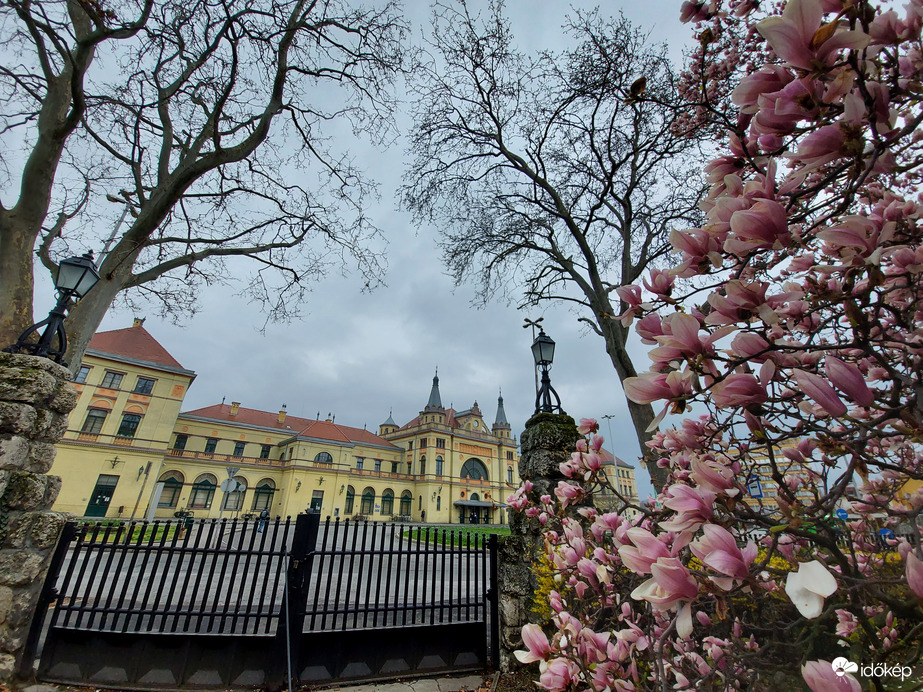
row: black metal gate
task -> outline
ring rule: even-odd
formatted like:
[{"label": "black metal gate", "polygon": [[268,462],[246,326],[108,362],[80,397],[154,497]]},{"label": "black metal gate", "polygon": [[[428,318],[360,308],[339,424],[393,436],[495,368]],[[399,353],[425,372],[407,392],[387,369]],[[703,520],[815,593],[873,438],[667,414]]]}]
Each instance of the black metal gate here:
[{"label": "black metal gate", "polygon": [[294,522],[276,520],[260,531],[258,521],[195,521],[187,530],[173,522],[66,525],[49,574],[28,646],[33,651],[48,611],[47,627],[37,676],[44,681],[125,688],[181,688],[218,689],[281,685],[291,677],[293,684],[392,678],[441,672],[482,670],[497,660],[496,607],[496,537],[392,524],[328,521],[321,526],[317,514],[305,514]]}]

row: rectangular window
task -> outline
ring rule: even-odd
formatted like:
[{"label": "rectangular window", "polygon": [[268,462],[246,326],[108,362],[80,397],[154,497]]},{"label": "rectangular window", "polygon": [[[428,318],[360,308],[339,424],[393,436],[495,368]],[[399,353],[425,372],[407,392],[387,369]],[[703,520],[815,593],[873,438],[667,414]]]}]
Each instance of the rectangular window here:
[{"label": "rectangular window", "polygon": [[139,376],[133,391],[135,393],[145,395],[151,395],[155,381],[155,380],[148,378]]},{"label": "rectangular window", "polygon": [[100,409],[89,409],[87,412],[87,416],[83,425],[81,432],[85,433],[98,434],[101,430],[108,412]]},{"label": "rectangular window", "polygon": [[238,457],[243,456],[245,447],[245,442],[239,441],[235,443],[233,455]]},{"label": "rectangular window", "polygon": [[271,446],[265,444],[261,446],[260,459],[268,459],[270,455],[271,450]]},{"label": "rectangular window", "polygon": [[118,389],[120,386],[123,378],[123,374],[107,370],[100,386],[103,388],[114,389]]},{"label": "rectangular window", "polygon": [[398,462],[392,462],[391,465],[391,473],[398,473]]},{"label": "rectangular window", "polygon": [[362,470],[364,465],[364,458],[360,457],[356,457],[356,469],[358,470]]},{"label": "rectangular window", "polygon": [[208,438],[206,441],[204,452],[208,454],[214,454],[216,449],[217,443],[217,438]]},{"label": "rectangular window", "polygon": [[427,438],[422,438],[420,441],[420,448],[422,449],[427,447],[428,442]]},{"label": "rectangular window", "polygon": [[80,367],[73,381],[76,383],[86,383],[86,378],[91,369],[90,366],[84,366],[86,365]]},{"label": "rectangular window", "polygon": [[436,447],[440,449],[444,449],[445,447],[445,440],[443,439],[436,439]]},{"label": "rectangular window", "polygon": [[322,508],[324,491],[320,490],[314,490],[312,493],[312,497],[311,501],[310,506],[312,510],[320,511]]},{"label": "rectangular window", "polygon": [[177,434],[174,442],[173,449],[178,450],[184,450],[186,446],[189,437],[185,434]]},{"label": "rectangular window", "polygon": [[375,471],[380,473],[381,469],[382,459],[376,459],[375,462]]},{"label": "rectangular window", "polygon": [[408,442],[408,450],[413,450],[413,442],[412,440]]},{"label": "rectangular window", "polygon": [[136,414],[124,414],[121,423],[116,436],[134,438],[138,427],[141,420],[141,416]]},{"label": "rectangular window", "polygon": [[514,456],[513,452],[511,451],[507,451],[506,454],[506,459],[509,460],[513,460]]}]

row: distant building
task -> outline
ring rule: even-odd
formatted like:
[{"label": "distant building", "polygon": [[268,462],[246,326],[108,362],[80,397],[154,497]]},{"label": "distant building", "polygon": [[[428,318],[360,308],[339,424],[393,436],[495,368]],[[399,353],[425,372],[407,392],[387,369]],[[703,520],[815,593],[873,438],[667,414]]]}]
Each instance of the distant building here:
[{"label": "distant building", "polygon": [[517,444],[506,417],[502,395],[498,399],[497,413],[491,428],[487,427],[476,401],[471,408],[461,411],[442,407],[439,378],[435,375],[427,404],[417,417],[399,428],[390,416],[380,427],[380,436],[404,449],[404,459],[418,480],[417,487],[427,521],[450,523],[503,523],[508,520],[502,503],[519,485]]},{"label": "distant building", "polygon": [[169,517],[188,511],[199,517],[255,515],[266,509],[273,516],[292,516],[311,507],[326,516],[388,520],[394,517],[431,522],[505,522],[503,500],[518,484],[518,456],[500,397],[496,421],[488,431],[477,405],[463,412],[442,408],[436,377],[428,404],[416,419],[399,428],[390,416],[378,433],[339,424],[332,419],[312,420],[288,415],[284,405],[277,413],[245,408],[235,401],[182,412],[183,399],[196,374],[182,366],[136,320],[131,328],[95,334],[74,383],[81,392],[51,472],[62,477],[62,490],[53,508],[81,516],[122,518]]},{"label": "distant building", "polygon": [[[603,468],[609,481],[622,497],[628,500],[631,505],[638,506],[639,502],[634,467],[615,456],[605,448],[601,448],[600,453],[603,463]],[[593,500],[593,505],[602,512],[616,511],[621,505],[619,498],[610,490],[594,493]],[[639,514],[638,510],[629,508],[625,512],[626,517],[633,518]]]}]

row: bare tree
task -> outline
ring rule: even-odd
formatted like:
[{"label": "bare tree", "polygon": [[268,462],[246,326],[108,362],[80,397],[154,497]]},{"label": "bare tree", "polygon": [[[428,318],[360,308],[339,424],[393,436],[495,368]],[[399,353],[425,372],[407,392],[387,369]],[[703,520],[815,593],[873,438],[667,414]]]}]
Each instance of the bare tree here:
[{"label": "bare tree", "polygon": [[404,24],[392,2],[366,9],[346,0],[268,0],[256,3],[240,0],[124,0],[105,4],[100,0],[9,0],[0,5],[0,105],[0,174],[14,198],[0,201],[0,340],[8,345],[32,321],[34,256],[53,274],[62,255],[106,246],[99,284],[73,308],[66,323],[71,340],[67,359],[76,367],[92,335],[117,295],[154,297],[169,314],[193,309],[196,284],[226,280],[238,267],[227,259],[246,256],[257,264],[246,290],[277,318],[294,312],[311,282],[331,266],[354,261],[372,284],[379,280],[381,255],[374,247],[377,231],[362,214],[365,201],[372,188],[336,144],[364,131],[383,137],[390,133],[394,77],[405,68]]},{"label": "bare tree", "polygon": [[[696,141],[683,132],[674,74],[663,46],[654,46],[623,17],[605,20],[595,13],[575,13],[566,27],[576,47],[561,54],[542,53],[531,58],[516,51],[501,3],[493,4],[486,19],[472,14],[464,2],[437,5],[430,46],[433,57],[416,81],[415,127],[411,146],[414,158],[403,192],[403,201],[421,223],[433,223],[440,229],[444,261],[457,282],[475,281],[483,302],[513,286],[522,291],[522,307],[560,300],[575,306],[581,320],[600,336],[620,380],[637,375],[626,348],[628,329],[617,319],[628,307],[613,290],[638,280],[643,270],[665,257],[670,229],[695,225],[698,201],[704,188],[694,160]],[[643,452],[655,417],[650,405],[627,402]],[[646,463],[656,486],[662,485],[665,476],[650,457]]]}]

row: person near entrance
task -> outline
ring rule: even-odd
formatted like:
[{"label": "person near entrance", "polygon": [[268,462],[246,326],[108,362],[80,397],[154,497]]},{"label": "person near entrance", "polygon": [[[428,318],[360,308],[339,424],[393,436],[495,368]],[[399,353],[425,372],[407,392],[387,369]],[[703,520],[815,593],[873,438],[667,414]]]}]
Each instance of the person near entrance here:
[{"label": "person near entrance", "polygon": [[268,509],[264,508],[260,513],[257,528],[257,532],[263,532],[268,522],[270,515]]}]

